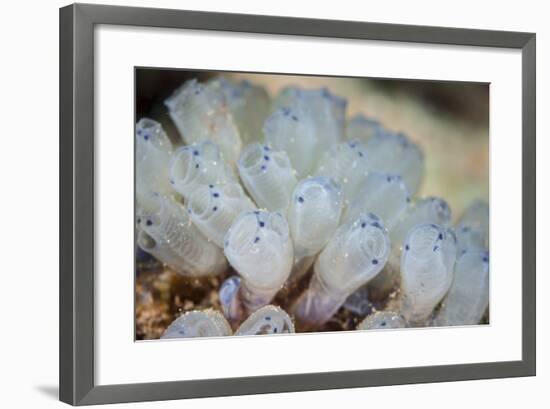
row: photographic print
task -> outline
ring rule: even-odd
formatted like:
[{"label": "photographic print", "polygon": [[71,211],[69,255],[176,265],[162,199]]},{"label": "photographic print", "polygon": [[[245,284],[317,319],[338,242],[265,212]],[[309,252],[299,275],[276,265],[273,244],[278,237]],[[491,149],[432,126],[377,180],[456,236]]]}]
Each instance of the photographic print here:
[{"label": "photographic print", "polygon": [[482,83],[340,77],[148,68],[135,68],[135,338],[141,340],[361,330],[384,330],[489,324],[489,84]]}]

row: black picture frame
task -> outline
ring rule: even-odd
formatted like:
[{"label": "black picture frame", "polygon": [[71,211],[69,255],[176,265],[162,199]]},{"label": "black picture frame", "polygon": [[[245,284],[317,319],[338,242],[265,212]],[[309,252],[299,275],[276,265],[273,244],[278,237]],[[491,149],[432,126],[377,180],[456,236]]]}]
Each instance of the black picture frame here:
[{"label": "black picture frame", "polygon": [[[534,33],[495,31],[265,16],[81,4],[75,4],[60,8],[60,381],[60,400],[73,405],[80,405],[299,391],[464,380],[528,376],[535,376],[536,358],[536,301],[535,297],[536,273],[536,208],[535,117],[536,89],[535,85],[536,37]],[[517,361],[321,373],[242,377],[237,378],[114,385],[96,385],[94,381],[94,38],[94,28],[97,24],[157,27],[351,39],[395,41],[519,49],[522,54],[522,223],[523,270],[522,275],[522,359]]]}]

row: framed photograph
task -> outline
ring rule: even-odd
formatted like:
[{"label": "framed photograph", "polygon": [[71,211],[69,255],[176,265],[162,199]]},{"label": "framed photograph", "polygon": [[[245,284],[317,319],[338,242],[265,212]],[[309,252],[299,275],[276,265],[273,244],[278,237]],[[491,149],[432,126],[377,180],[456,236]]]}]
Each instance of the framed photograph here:
[{"label": "framed photograph", "polygon": [[60,400],[75,405],[188,398],[524,376],[535,375],[535,33],[525,33],[77,4],[60,9]]}]

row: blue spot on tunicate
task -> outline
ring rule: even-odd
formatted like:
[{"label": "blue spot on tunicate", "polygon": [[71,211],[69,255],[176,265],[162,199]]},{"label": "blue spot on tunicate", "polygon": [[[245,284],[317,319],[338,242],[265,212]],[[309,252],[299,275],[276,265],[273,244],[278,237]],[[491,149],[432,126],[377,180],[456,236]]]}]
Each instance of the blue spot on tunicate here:
[{"label": "blue spot on tunicate", "polygon": [[215,211],[219,210],[218,209],[217,206],[214,206],[212,210]]},{"label": "blue spot on tunicate", "polygon": [[382,228],[382,225],[381,227],[380,223],[377,222],[373,222],[372,225],[373,226],[377,228]]},{"label": "blue spot on tunicate", "polygon": [[144,139],[147,140],[149,139],[149,135],[145,134],[147,135],[144,135]]},{"label": "blue spot on tunicate", "polygon": [[443,238],[443,234],[441,233],[439,233],[438,238],[440,240],[444,239]]},{"label": "blue spot on tunicate", "polygon": [[196,164],[195,167],[197,170],[199,168],[199,164]]},{"label": "blue spot on tunicate", "polygon": [[147,220],[146,223],[147,226],[151,226],[153,224],[151,220]]},{"label": "blue spot on tunicate", "polygon": [[366,223],[364,221],[361,225],[362,228],[365,228],[366,227]]},{"label": "blue spot on tunicate", "polygon": [[282,111],[285,116],[288,116],[290,113],[290,109],[286,107],[282,108]]},{"label": "blue spot on tunicate", "polygon": [[141,135],[142,134],[142,130],[140,129],[137,130],[137,135]]},{"label": "blue spot on tunicate", "polygon": [[391,176],[387,176],[387,182],[391,182],[392,178]]},{"label": "blue spot on tunicate", "polygon": [[484,256],[483,258],[483,262],[488,263],[489,259],[488,260],[488,256]]},{"label": "blue spot on tunicate", "polygon": [[356,143],[349,143],[349,147],[353,149],[354,148],[356,147]]},{"label": "blue spot on tunicate", "polygon": [[259,215],[260,212],[259,211],[255,211],[253,212],[257,215]]},{"label": "blue spot on tunicate", "polygon": [[171,184],[175,184],[175,182],[172,178],[170,181]]},{"label": "blue spot on tunicate", "polygon": [[260,227],[264,227],[265,225],[266,224],[262,221],[260,221],[259,224]]},{"label": "blue spot on tunicate", "polygon": [[298,202],[303,203],[304,202],[304,198],[300,196],[299,198],[298,196]]},{"label": "blue spot on tunicate", "polygon": [[193,153],[194,156],[198,156],[199,154],[200,153],[196,150],[194,150]]},{"label": "blue spot on tunicate", "polygon": [[363,157],[364,155],[360,150],[358,153],[359,157]]},{"label": "blue spot on tunicate", "polygon": [[437,245],[433,247],[433,252],[436,252],[439,248]]},{"label": "blue spot on tunicate", "polygon": [[254,241],[254,243],[258,243],[260,241],[260,237],[256,237]]},{"label": "blue spot on tunicate", "polygon": [[274,333],[277,333],[278,331],[279,330],[275,327],[273,330]]},{"label": "blue spot on tunicate", "polygon": [[269,151],[270,149],[266,144],[263,149],[266,151]]},{"label": "blue spot on tunicate", "polygon": [[219,197],[219,193],[215,192],[217,193],[213,193],[213,196],[217,198]]},{"label": "blue spot on tunicate", "polygon": [[215,186],[211,184],[210,183],[209,188],[213,188]]},{"label": "blue spot on tunicate", "polygon": [[138,218],[137,221],[138,224],[142,223],[141,222],[141,218]]},{"label": "blue spot on tunicate", "polygon": [[377,263],[378,265],[378,260],[377,259],[373,259],[372,262],[372,264],[376,265]]},{"label": "blue spot on tunicate", "polygon": [[261,168],[262,171],[265,171],[266,170],[266,166],[264,165],[262,165]]},{"label": "blue spot on tunicate", "polygon": [[267,161],[271,160],[270,159],[270,157],[266,155],[265,154],[264,159]]},{"label": "blue spot on tunicate", "polygon": [[436,229],[439,227],[435,224],[430,224],[431,227]]},{"label": "blue spot on tunicate", "polygon": [[298,118],[294,115],[293,114],[292,118],[294,121],[298,121]]},{"label": "blue spot on tunicate", "polygon": [[265,319],[266,321],[270,321],[271,319],[271,317],[270,316],[266,316]]},{"label": "blue spot on tunicate", "polygon": [[462,229],[463,232],[467,232],[471,229],[467,226],[463,226]]},{"label": "blue spot on tunicate", "polygon": [[405,249],[407,252],[410,248],[409,245],[405,245]]},{"label": "blue spot on tunicate", "polygon": [[407,203],[410,203],[411,202],[411,198],[409,197],[406,198]]}]

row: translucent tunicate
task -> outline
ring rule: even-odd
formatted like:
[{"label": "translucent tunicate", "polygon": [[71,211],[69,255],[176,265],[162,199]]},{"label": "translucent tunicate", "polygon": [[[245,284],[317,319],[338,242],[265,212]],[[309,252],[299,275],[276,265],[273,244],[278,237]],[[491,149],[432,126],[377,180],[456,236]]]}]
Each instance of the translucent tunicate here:
[{"label": "translucent tunicate", "polygon": [[441,300],[448,290],[453,280],[453,273],[456,257],[456,239],[452,230],[436,224],[423,224],[415,227],[411,230],[406,238],[401,258],[401,287],[402,295],[401,314],[409,321],[420,322],[429,318],[434,308]]},{"label": "translucent tunicate", "polygon": [[172,322],[161,337],[161,339],[187,338],[204,337],[211,337],[228,336],[232,334],[232,330],[224,316],[219,312],[211,309],[202,311],[191,311],[184,314]]},{"label": "translucent tunicate", "polygon": [[405,213],[408,207],[410,200],[409,192],[401,177],[382,173],[371,172],[368,176],[359,186],[344,216],[344,221],[353,220],[359,214],[365,212],[373,213],[382,219],[386,228],[390,231],[395,226]]},{"label": "translucent tunicate", "polygon": [[316,155],[318,140],[316,133],[317,129],[315,125],[314,118],[305,114],[299,110],[299,107],[282,107],[271,114],[266,120],[263,129],[266,144],[274,150],[286,152],[298,179],[311,175],[317,159]]},{"label": "translucent tunicate", "polygon": [[200,186],[207,186],[211,184],[220,185],[227,183],[237,183],[237,178],[231,169],[222,158],[218,146],[210,141],[204,141],[199,143],[178,148],[175,152],[170,160],[169,168],[170,170],[170,182],[176,191],[186,198]]},{"label": "translucent tunicate", "polygon": [[241,301],[239,297],[239,293],[241,286],[241,278],[238,276],[232,276],[223,281],[219,291],[219,299],[224,316],[231,322],[235,322],[240,321],[244,313]]},{"label": "translucent tunicate", "polygon": [[297,182],[287,154],[282,151],[273,151],[266,145],[262,145],[255,143],[245,147],[238,161],[238,168],[240,176],[248,192],[259,208],[280,212],[286,214],[292,192]]},{"label": "translucent tunicate", "polygon": [[155,203],[148,203],[152,193],[155,192],[168,196],[172,194],[172,190],[169,182],[168,169],[168,164],[172,151],[172,146],[160,123],[148,118],[142,118],[136,125],[136,199],[139,205],[143,208],[151,208]]},{"label": "translucent tunicate", "polygon": [[287,221],[281,214],[262,211],[251,211],[240,214],[230,228],[225,238],[224,249],[225,254],[230,263],[242,278],[241,294],[244,303],[249,311],[253,311],[269,303],[280,289],[289,276],[293,263],[293,249]]},{"label": "translucent tunicate", "polygon": [[437,197],[430,197],[418,200],[408,208],[403,218],[395,226],[390,233],[392,243],[397,243],[400,248],[406,236],[412,227],[420,224],[433,223],[445,226],[449,226],[451,219],[451,209],[446,201]]},{"label": "translucent tunicate", "polygon": [[188,144],[196,143],[208,139],[214,142],[219,146],[225,160],[231,165],[235,163],[242,147],[242,142],[224,94],[220,88],[211,84],[202,84],[194,79],[186,82],[171,95],[165,102],[171,117],[184,141]]},{"label": "translucent tunicate", "polygon": [[236,83],[228,80],[222,77],[218,77],[210,82],[212,85],[220,88],[224,94],[235,123],[239,131],[243,145],[262,140],[262,128],[270,108],[270,100],[266,91],[263,87],[253,84],[246,80]]},{"label": "translucent tunicate", "polygon": [[346,203],[349,203],[351,199],[355,194],[358,186],[366,180],[368,172],[368,159],[365,154],[364,146],[357,139],[352,141],[340,143],[332,146],[321,156],[315,171],[316,175],[331,177],[341,185],[344,195]]},{"label": "translucent tunicate", "polygon": [[306,325],[320,325],[328,320],[346,300],[349,295],[377,275],[381,270],[389,257],[390,249],[390,240],[387,232],[379,218],[371,214],[361,214],[356,219],[341,226],[320,254],[314,265],[314,274],[308,288],[294,306],[294,311],[297,318]]},{"label": "translucent tunicate", "polygon": [[441,307],[434,321],[434,325],[439,326],[468,325],[475,325],[480,322],[489,304],[489,256],[488,252],[482,249],[471,249],[467,251],[458,258],[456,263],[453,282],[447,294],[443,300]]},{"label": "translucent tunicate", "polygon": [[224,237],[236,217],[242,212],[254,209],[255,207],[251,200],[246,195],[240,185],[235,183],[230,183],[223,185],[206,185],[197,187],[189,197],[187,208],[191,219],[197,227],[206,237],[217,245],[223,248]]},{"label": "translucent tunicate", "polygon": [[357,330],[389,329],[404,328],[406,327],[406,321],[400,316],[398,312],[388,311],[378,311],[368,316],[357,326]]},{"label": "translucent tunicate", "polygon": [[402,247],[407,234],[412,228],[420,224],[433,223],[445,226],[449,226],[451,218],[451,211],[449,205],[442,199],[434,197],[428,197],[417,201],[409,206],[404,216],[394,227],[390,232],[390,237],[392,244],[392,251],[389,259],[384,269],[369,285],[372,294],[374,298],[381,299],[387,296],[391,292],[398,287],[400,278],[400,266]]},{"label": "translucent tunicate", "polygon": [[153,193],[148,201],[152,206],[147,210],[137,208],[137,219],[138,235],[137,242],[140,247],[177,272],[184,275],[193,277],[219,274],[227,269],[227,262],[220,248],[209,241],[192,223],[184,207],[172,199]]},{"label": "translucent tunicate", "polygon": [[423,155],[418,146],[410,141],[404,134],[387,132],[382,132],[374,135],[368,140],[365,146],[366,154],[369,159],[369,166],[371,171],[400,175],[403,179],[412,196],[419,190],[424,171],[424,160]]},{"label": "translucent tunicate", "polygon": [[294,190],[288,212],[288,221],[292,238],[294,243],[294,254],[297,259],[316,254],[322,249],[336,230],[339,224],[343,206],[343,198],[340,185],[330,178],[326,177],[313,177],[301,181]]},{"label": "translucent tunicate", "polygon": [[307,120],[316,135],[317,141],[314,149],[308,153],[317,158],[331,146],[336,143],[343,141],[345,130],[345,113],[347,105],[346,100],[331,93],[326,88],[318,89],[302,89],[295,87],[287,87],[281,91],[274,102],[275,109],[285,107],[291,108],[300,115],[300,118],[308,118]]},{"label": "translucent tunicate", "polygon": [[485,248],[489,248],[489,208],[488,204],[480,200],[476,200],[465,210],[456,227],[456,233],[458,244],[459,253],[460,253],[469,248],[478,247]]},{"label": "translucent tunicate", "polygon": [[293,322],[286,312],[280,308],[272,305],[266,305],[253,313],[242,323],[235,333],[236,336],[243,335],[261,335],[270,334],[293,333],[295,332]]},{"label": "translucent tunicate", "polygon": [[364,143],[378,133],[387,132],[383,127],[380,122],[374,119],[367,117],[362,114],[357,114],[351,118],[347,121],[346,130],[346,140],[358,140]]}]

